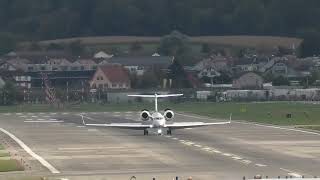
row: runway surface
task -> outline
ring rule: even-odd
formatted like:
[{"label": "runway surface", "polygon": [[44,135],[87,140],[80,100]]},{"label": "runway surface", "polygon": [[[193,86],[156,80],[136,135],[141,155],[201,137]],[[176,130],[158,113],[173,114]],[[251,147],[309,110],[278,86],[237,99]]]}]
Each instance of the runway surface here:
[{"label": "runway surface", "polygon": [[[271,126],[260,125],[241,122],[233,122],[229,125],[224,125],[173,131],[173,136],[158,136],[152,133],[148,136],[144,136],[142,131],[103,128],[83,127],[79,113],[7,113],[0,115],[0,126],[14,135],[33,151],[56,169],[56,173],[44,166],[36,159],[22,149],[19,150],[20,155],[32,167],[25,172],[34,175],[45,175],[55,179],[83,180],[88,179],[127,179],[134,175],[138,180],[155,178],[166,180],[178,176],[182,179],[190,176],[198,180],[227,179],[241,179],[245,176],[251,178],[257,174],[271,177],[286,176],[298,177],[303,175],[309,178],[320,174],[320,134]],[[86,113],[86,123],[137,122],[139,117],[137,112],[100,112],[98,113]],[[224,121],[180,113],[175,117],[176,121],[201,121],[205,122]],[[1,132],[1,138],[9,138],[5,134]],[[11,142],[17,148],[19,146]]]}]

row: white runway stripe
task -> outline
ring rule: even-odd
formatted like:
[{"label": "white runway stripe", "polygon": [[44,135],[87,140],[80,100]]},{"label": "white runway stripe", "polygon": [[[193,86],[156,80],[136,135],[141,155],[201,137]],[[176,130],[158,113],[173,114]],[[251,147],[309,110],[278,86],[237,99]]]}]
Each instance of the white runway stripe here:
[{"label": "white runway stripe", "polygon": [[256,166],[261,167],[266,167],[268,165],[262,164],[255,164]]},{"label": "white runway stripe", "polygon": [[57,121],[43,120],[41,121],[37,120],[27,120],[23,122],[28,123],[61,123],[65,121]]},{"label": "white runway stripe", "polygon": [[6,134],[15,141],[30,155],[34,158],[36,159],[44,166],[48,169],[49,169],[51,173],[56,174],[60,173],[59,171],[48,162],[40,156],[35,153],[23,142],[14,135],[2,128],[0,128],[0,132],[1,131]]}]

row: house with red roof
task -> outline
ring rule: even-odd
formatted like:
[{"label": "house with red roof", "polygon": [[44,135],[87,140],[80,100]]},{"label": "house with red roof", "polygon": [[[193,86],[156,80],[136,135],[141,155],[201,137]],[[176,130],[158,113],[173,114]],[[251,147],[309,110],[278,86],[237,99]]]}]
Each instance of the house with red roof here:
[{"label": "house with red roof", "polygon": [[121,65],[113,64],[109,64],[107,65],[99,66],[96,71],[91,81],[90,82],[90,87],[94,89],[108,90],[109,89],[130,89],[130,80],[128,71],[122,66]]}]

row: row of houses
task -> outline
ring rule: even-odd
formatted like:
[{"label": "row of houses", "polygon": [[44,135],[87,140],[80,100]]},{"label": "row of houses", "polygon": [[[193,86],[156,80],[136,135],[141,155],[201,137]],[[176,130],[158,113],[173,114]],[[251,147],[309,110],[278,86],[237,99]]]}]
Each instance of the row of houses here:
[{"label": "row of houses", "polygon": [[[116,88],[125,88],[130,87],[120,82],[116,87],[107,82],[101,83],[107,78],[102,76],[94,77],[97,72],[105,72],[101,67],[111,67],[120,71],[119,67],[123,67],[129,75],[143,76],[146,71],[156,69],[166,71],[173,61],[174,57],[162,56],[156,53],[152,56],[140,57],[116,57],[111,54],[103,52],[98,52],[92,57],[79,57],[67,59],[67,55],[56,53],[49,56],[36,57],[28,55],[24,55],[13,53],[9,53],[0,63],[0,71],[15,75],[15,79],[31,79],[31,82],[27,81],[18,82],[25,87],[35,86],[40,87],[43,80],[43,74],[47,74],[53,85],[59,85],[69,83],[69,85],[76,84],[80,85],[85,83],[95,87]],[[233,81],[232,88],[239,89],[262,89],[265,81],[262,77],[271,74],[274,76],[282,76],[294,80],[299,84],[298,80],[302,78],[310,76],[312,71],[316,70],[320,70],[320,58],[316,57],[312,57],[304,59],[300,59],[294,56],[274,57],[255,56],[240,58],[236,58],[218,55],[213,55],[204,59],[193,65],[184,67],[187,78],[194,88],[203,87],[209,87],[220,86],[213,81],[216,78],[227,74]],[[203,79],[212,79],[209,85],[205,84]],[[107,74],[103,76],[112,76],[113,74]],[[92,84],[91,81],[99,81]]]},{"label": "row of houses", "polygon": [[132,73],[136,73],[142,76],[146,69],[151,68],[155,66],[164,67],[168,67],[172,62],[172,57],[166,57],[168,56],[160,57],[151,57],[118,57],[106,59],[78,59],[72,62],[64,58],[58,59],[51,59],[47,60],[43,63],[39,64],[37,63],[33,63],[27,59],[17,58],[11,59],[4,61],[0,64],[0,70],[5,71],[13,71],[34,72],[40,72],[63,71],[95,71],[98,66],[109,64],[121,64]]},{"label": "row of houses", "polygon": [[198,73],[198,77],[201,78],[205,76],[212,77],[220,76],[220,72],[225,72],[234,75],[239,76],[237,75],[249,72],[253,72],[264,75],[269,73],[275,76],[281,76],[289,78],[298,78],[310,76],[312,71],[320,71],[320,57],[312,57],[300,59],[295,56],[290,55],[281,57],[277,57],[271,56],[272,57],[256,56],[250,57],[238,58],[219,56],[214,55],[204,59],[191,67],[187,67],[188,70],[195,71]]},{"label": "row of houses", "polygon": [[43,87],[44,77],[47,77],[53,87],[69,85],[69,87],[74,86],[81,88],[90,85],[90,88],[97,88],[105,90],[110,89],[128,89],[131,87],[130,82],[130,75],[143,76],[145,72],[155,69],[159,69],[165,71],[172,64],[173,58],[168,56],[162,56],[156,55],[145,57],[114,57],[100,52],[95,55],[95,58],[89,59],[84,59],[78,58],[72,61],[62,57],[60,58],[53,58],[35,61],[34,59],[30,60],[25,58],[12,55],[1,61],[0,66],[0,71],[3,76],[11,76],[18,86],[19,87],[29,89],[33,87]]},{"label": "row of houses", "polygon": [[320,88],[300,89],[277,88],[272,88],[274,89],[262,90],[228,90],[219,92],[207,91],[197,91],[196,94],[196,98],[199,100],[205,101],[209,100],[210,97],[215,97],[210,99],[212,100],[219,101],[219,102],[230,101],[262,101],[273,100],[300,101],[319,101],[320,99]]}]

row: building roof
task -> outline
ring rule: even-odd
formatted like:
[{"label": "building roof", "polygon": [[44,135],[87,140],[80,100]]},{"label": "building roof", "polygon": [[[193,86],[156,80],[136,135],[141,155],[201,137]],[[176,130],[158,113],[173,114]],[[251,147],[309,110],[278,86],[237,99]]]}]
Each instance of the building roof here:
[{"label": "building roof", "polygon": [[77,60],[72,64],[90,65],[96,65],[96,62],[91,59],[79,59]]},{"label": "building roof", "polygon": [[8,59],[10,59],[14,57],[21,58],[29,59],[33,63],[45,63],[48,59],[53,58],[66,58],[71,59],[70,55],[67,52],[63,51],[19,51],[15,52],[12,52],[6,55],[5,57]]},{"label": "building roof", "polygon": [[168,65],[172,64],[172,57],[166,56],[159,56],[161,57],[153,56],[150,56],[146,57],[117,57],[111,58],[107,61],[110,63],[116,63],[121,64],[125,66],[151,66],[155,65],[170,66]]},{"label": "building roof", "polygon": [[160,54],[156,52],[157,53],[152,54],[153,57],[157,57],[162,56]]},{"label": "building roof", "polygon": [[237,74],[234,78],[234,79],[238,79],[249,76],[253,76],[262,78],[262,77],[259,73],[255,72],[244,72]]},{"label": "building roof", "polygon": [[15,58],[8,60],[5,62],[16,65],[24,64],[28,64],[31,62],[27,59],[19,58]]},{"label": "building roof", "polygon": [[71,65],[72,63],[66,59],[64,58],[58,58],[60,59],[56,58],[51,58],[53,59],[49,59],[46,63],[48,64],[63,65]]},{"label": "building roof", "polygon": [[102,51],[99,52],[94,55],[94,58],[99,58],[97,59],[102,58],[111,58],[115,55],[111,54],[108,54]]},{"label": "building roof", "polygon": [[103,66],[99,66],[99,67],[105,75],[110,81],[112,83],[128,83],[130,81],[128,73],[126,69],[119,65],[105,65]]}]

